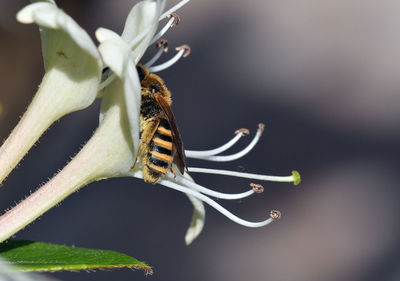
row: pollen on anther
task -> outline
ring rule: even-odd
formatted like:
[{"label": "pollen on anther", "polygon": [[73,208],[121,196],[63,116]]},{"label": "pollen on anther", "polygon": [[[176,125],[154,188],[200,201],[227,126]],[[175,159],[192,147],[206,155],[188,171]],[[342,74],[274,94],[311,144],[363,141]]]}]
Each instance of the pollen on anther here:
[{"label": "pollen on anther", "polygon": [[250,183],[250,187],[252,187],[253,191],[256,193],[262,193],[264,191],[264,187],[262,185],[253,183]]},{"label": "pollen on anther", "polygon": [[171,18],[171,17],[175,19],[174,20],[172,24],[171,23],[171,27],[173,27],[179,24],[180,20],[180,19],[179,15],[175,13],[172,13],[170,14],[166,17]]},{"label": "pollen on anther", "polygon": [[271,219],[275,220],[279,220],[281,217],[281,212],[277,210],[272,210],[270,213],[270,215]]},{"label": "pollen on anther", "polygon": [[265,127],[265,124],[261,123],[258,124],[258,128],[259,130],[261,136],[263,132]]},{"label": "pollen on anther", "polygon": [[190,46],[185,44],[184,45],[177,47],[176,46],[176,51],[180,51],[180,50],[184,49],[185,51],[183,55],[184,59],[185,58],[190,54],[191,50]]},{"label": "pollen on anther", "polygon": [[250,133],[250,131],[246,128],[241,128],[235,131],[235,133],[236,135],[240,133],[243,133],[243,135],[249,135]]},{"label": "pollen on anther", "polygon": [[168,52],[168,43],[166,39],[161,39],[157,41],[156,44],[156,48],[160,48],[163,47],[163,52],[166,53]]}]

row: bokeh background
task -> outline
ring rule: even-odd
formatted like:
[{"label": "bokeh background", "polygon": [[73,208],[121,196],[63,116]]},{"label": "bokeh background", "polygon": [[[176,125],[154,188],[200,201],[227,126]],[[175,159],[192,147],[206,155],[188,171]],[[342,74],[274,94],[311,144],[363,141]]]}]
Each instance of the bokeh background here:
[{"label": "bokeh background", "polygon": [[[145,277],[143,273],[126,270],[58,273],[49,275],[61,280],[202,280],[258,281],[361,280],[400,280],[399,198],[400,45],[400,5],[398,1],[348,0],[279,0],[219,0],[193,0],[178,12],[182,23],[166,35],[171,48],[186,43],[192,47],[192,54],[161,74],[173,94],[173,108],[187,149],[209,149],[220,145],[231,138],[236,128],[247,127],[254,133],[259,122],[266,122],[265,133],[256,148],[243,159],[230,163],[218,164],[190,160],[190,166],[214,167],[277,175],[288,175],[294,168],[301,172],[304,182],[298,187],[283,183],[265,183],[265,192],[261,195],[234,202],[219,202],[241,217],[251,220],[263,220],[272,208],[282,211],[282,219],[262,229],[248,229],[233,223],[207,206],[206,226],[200,237],[188,248],[184,243],[184,236],[192,214],[192,207],[184,195],[157,185],[153,186],[135,179],[126,178],[106,180],[90,184],[17,234],[17,238],[120,251],[153,265],[154,275]],[[32,98],[43,74],[39,35],[36,26],[16,23],[15,15],[28,1],[2,0],[0,4],[0,99],[4,110],[0,117],[0,138],[5,139],[16,124]],[[99,101],[88,109],[65,116],[49,129],[0,189],[0,209],[4,210],[22,199],[64,166],[90,136],[98,123]],[[130,0],[95,0],[87,1],[69,0],[56,2],[93,36],[96,27],[103,26],[121,33],[126,15],[135,2]],[[205,186],[216,187],[222,191],[238,192],[247,189],[249,181],[227,177],[196,174],[194,178]],[[240,142],[236,149],[243,147],[250,141],[250,136]],[[150,57],[156,48],[150,47],[146,58]],[[172,50],[162,60],[175,54]]]}]

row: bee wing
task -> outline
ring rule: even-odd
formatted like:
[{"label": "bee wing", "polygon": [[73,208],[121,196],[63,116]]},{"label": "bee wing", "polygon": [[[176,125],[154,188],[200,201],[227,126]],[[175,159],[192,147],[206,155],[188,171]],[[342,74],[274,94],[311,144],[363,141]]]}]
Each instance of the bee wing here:
[{"label": "bee wing", "polygon": [[165,114],[169,123],[172,134],[172,141],[173,143],[176,148],[176,152],[174,156],[174,159],[177,166],[180,172],[183,174],[186,166],[186,158],[183,145],[179,131],[176,122],[176,120],[172,111],[169,105],[165,100],[160,94],[156,94],[154,95],[156,103],[160,106],[160,107]]}]

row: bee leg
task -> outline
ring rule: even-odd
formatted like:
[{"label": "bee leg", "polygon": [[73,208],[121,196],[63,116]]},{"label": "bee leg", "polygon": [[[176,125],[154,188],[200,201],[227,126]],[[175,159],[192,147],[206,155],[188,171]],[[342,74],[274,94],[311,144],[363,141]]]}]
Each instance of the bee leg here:
[{"label": "bee leg", "polygon": [[145,147],[145,145],[142,140],[139,145],[138,153],[136,158],[133,164],[130,169],[131,170],[133,170],[135,166],[138,161],[138,160],[141,156],[144,151]]},{"label": "bee leg", "polygon": [[146,150],[146,147],[149,143],[153,137],[159,125],[160,121],[160,120],[155,118],[151,118],[147,120],[146,120],[143,126],[142,134],[141,137],[141,141],[139,145],[138,152],[136,159],[131,168],[131,170],[134,168],[136,163]]},{"label": "bee leg", "polygon": [[[150,142],[154,135],[160,123],[160,119],[152,118],[149,119],[145,121],[143,132],[142,130],[141,142],[147,144]],[[139,148],[140,150],[140,145]]]},{"label": "bee leg", "polygon": [[137,156],[134,163],[133,164],[130,169],[131,170],[133,170],[138,160],[139,156]]},{"label": "bee leg", "polygon": [[172,167],[172,166],[171,164],[170,169],[171,173],[175,176],[173,177],[176,178],[176,175]]}]

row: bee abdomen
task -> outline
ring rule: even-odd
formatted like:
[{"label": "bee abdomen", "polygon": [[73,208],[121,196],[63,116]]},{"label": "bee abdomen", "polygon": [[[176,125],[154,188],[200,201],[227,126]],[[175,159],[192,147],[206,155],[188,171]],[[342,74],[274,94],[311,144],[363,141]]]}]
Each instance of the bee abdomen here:
[{"label": "bee abdomen", "polygon": [[173,161],[173,152],[172,133],[170,129],[168,121],[160,117],[160,122],[158,127],[151,140],[148,145],[148,150],[145,158],[144,164],[143,171],[146,176],[145,181],[149,183],[155,183],[163,176],[168,173],[169,168],[170,168]]},{"label": "bee abdomen", "polygon": [[163,173],[162,173],[153,168],[151,163],[144,165],[143,169],[144,179],[145,182],[154,184],[165,174]]},{"label": "bee abdomen", "polygon": [[144,174],[146,174],[145,181],[151,183],[156,183],[163,175],[167,174],[168,170],[170,166],[170,162],[163,159],[162,158],[168,157],[168,155],[160,154],[160,153],[153,150],[151,150],[147,155],[147,160],[145,165],[144,166]]},{"label": "bee abdomen", "polygon": [[158,127],[150,143],[150,149],[155,152],[154,156],[160,159],[172,162],[172,149],[173,151],[172,134],[169,125],[167,121],[163,119],[161,119]]}]

